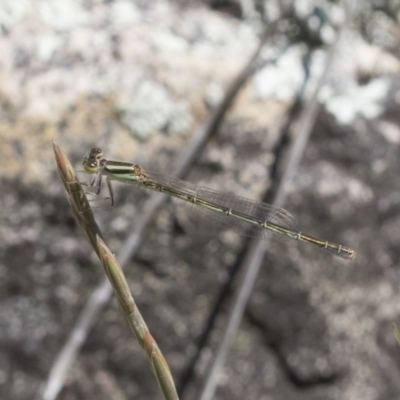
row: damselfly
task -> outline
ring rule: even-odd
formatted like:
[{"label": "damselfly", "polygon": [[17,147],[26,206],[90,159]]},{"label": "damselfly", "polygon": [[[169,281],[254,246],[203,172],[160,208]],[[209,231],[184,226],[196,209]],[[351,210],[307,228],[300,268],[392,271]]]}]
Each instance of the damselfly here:
[{"label": "damselfly", "polygon": [[354,250],[347,247],[324,240],[318,239],[298,231],[295,218],[285,209],[268,204],[255,202],[251,200],[199,186],[165,175],[144,170],[141,166],[125,162],[111,161],[104,159],[102,150],[98,148],[92,148],[83,162],[85,172],[96,175],[89,186],[97,186],[99,194],[101,187],[102,177],[105,175],[112,206],[114,202],[114,196],[110,180],[135,184],[144,188],[168,194],[183,201],[191,203],[195,207],[200,209],[220,226],[226,227],[242,235],[256,238],[267,239],[271,234],[275,234],[283,239],[294,239],[313,245],[332,253],[344,259],[354,259],[356,254]]}]

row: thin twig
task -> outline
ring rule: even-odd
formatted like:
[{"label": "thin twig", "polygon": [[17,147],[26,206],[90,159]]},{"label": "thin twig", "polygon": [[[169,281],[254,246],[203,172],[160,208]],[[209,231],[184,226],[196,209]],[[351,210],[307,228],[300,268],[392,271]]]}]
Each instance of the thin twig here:
[{"label": "thin twig", "polygon": [[[269,241],[254,241],[244,262],[244,266],[243,271],[239,279],[241,283],[234,295],[234,298],[228,314],[228,321],[221,341],[216,353],[213,363],[205,380],[200,399],[203,400],[211,400],[214,396],[216,389],[218,376],[225,363],[226,357],[236,335],[242,319],[246,305],[252,292],[262,263],[269,244]],[[296,172],[301,159],[304,153],[305,147],[316,119],[319,106],[318,97],[319,91],[325,82],[337,49],[340,39],[347,24],[345,22],[340,29],[334,44],[330,48],[324,70],[321,75],[315,90],[313,94],[307,103],[300,119],[298,132],[295,140],[290,150],[289,161],[275,196],[273,203],[275,205],[280,206],[284,203],[287,188]]]}]

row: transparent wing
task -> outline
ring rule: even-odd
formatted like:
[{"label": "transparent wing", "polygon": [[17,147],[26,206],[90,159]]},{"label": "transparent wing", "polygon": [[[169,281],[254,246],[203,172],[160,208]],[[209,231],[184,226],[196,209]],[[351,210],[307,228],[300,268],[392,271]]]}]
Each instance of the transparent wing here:
[{"label": "transparent wing", "polygon": [[[218,206],[226,210],[231,210],[251,218],[259,222],[267,221],[297,232],[297,223],[295,217],[285,209],[265,203],[256,202],[249,199],[220,192],[216,190],[192,184],[188,182],[161,174],[146,171],[148,178],[155,182],[196,199],[200,199]],[[287,240],[289,237],[266,229],[257,224],[241,219],[235,217],[224,212],[219,212],[202,206],[195,202],[185,202],[204,217],[212,221],[220,227],[229,229],[245,236],[263,239],[267,239],[272,235],[281,240]]]},{"label": "transparent wing", "polygon": [[[270,204],[256,202],[246,198],[240,197],[199,186],[197,196],[200,198],[219,205],[250,217],[261,223],[265,221],[272,222],[288,229],[297,231],[297,224],[296,220],[288,211]],[[276,237],[281,240],[288,240],[289,237],[266,229],[257,224],[234,217],[221,212],[220,213],[201,207],[203,214],[209,215],[218,225],[228,228],[242,235],[262,239],[266,239],[272,236]]]}]

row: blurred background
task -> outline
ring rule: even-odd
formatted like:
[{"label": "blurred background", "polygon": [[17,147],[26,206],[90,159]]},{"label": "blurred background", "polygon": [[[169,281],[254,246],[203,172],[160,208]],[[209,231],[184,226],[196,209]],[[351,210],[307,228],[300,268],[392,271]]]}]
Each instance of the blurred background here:
[{"label": "blurred background", "polygon": [[[348,11],[340,1],[217,0],[197,1],[69,0],[0,0],[0,398],[18,400],[40,398],[50,371],[94,290],[103,280],[102,267],[73,220],[54,161],[52,141],[56,141],[78,170],[89,148],[101,146],[107,159],[137,163],[148,169],[170,174],[225,98],[232,102],[228,112],[187,169],[187,181],[260,201],[271,197],[290,160],[290,149],[323,69],[328,65],[328,75],[318,94],[319,107],[302,160],[287,191],[284,207],[296,216],[302,231],[356,249],[357,257],[351,263],[302,243],[272,241],[226,363],[219,376],[215,399],[396,400],[400,395],[400,350],[393,334],[392,323],[400,320],[400,179],[399,77],[400,5],[398,1],[357,1]],[[128,263],[126,273],[135,300],[171,368],[182,399],[198,399],[223,331],[235,280],[252,241],[191,217],[190,209],[168,202],[154,215],[137,253]],[[113,299],[98,316],[63,384],[58,399],[162,399],[143,350],[132,337]],[[149,193],[116,183],[116,207],[94,210],[111,249],[116,254],[142,212]],[[263,44],[252,70],[243,70],[263,40]],[[332,61],[327,56],[341,28],[343,32]],[[243,71],[245,78],[233,96],[229,91]]]}]

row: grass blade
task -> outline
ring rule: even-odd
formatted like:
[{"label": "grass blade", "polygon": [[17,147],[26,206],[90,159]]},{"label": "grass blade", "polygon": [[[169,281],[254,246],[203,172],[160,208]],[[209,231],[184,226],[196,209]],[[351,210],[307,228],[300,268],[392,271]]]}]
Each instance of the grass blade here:
[{"label": "grass blade", "polygon": [[[163,395],[166,400],[179,400],[170,369],[156,342],[150,333],[148,328],[143,318],[134,301],[121,267],[116,259],[106,245],[102,234],[94,218],[94,215],[84,190],[76,175],[75,171],[72,166],[67,157],[62,151],[57,144],[53,143],[53,147],[57,165],[58,171],[67,193],[67,198],[71,207],[75,220],[91,244],[101,261],[105,272],[115,292],[122,314],[142,347],[146,352],[150,362],[151,368],[155,375]],[[44,398],[56,398],[59,388],[52,387],[51,394],[47,394],[48,388],[52,385],[48,385],[44,393]],[[66,371],[61,371],[61,376],[65,375]]]},{"label": "grass blade", "polygon": [[145,350],[148,356],[151,367],[156,377],[161,390],[166,400],[177,400],[178,398],[173,379],[169,367],[156,342],[152,336],[143,318],[134,301],[126,280],[122,269],[114,255],[110,251],[102,239],[97,236],[97,245],[105,272],[110,281],[115,293],[122,312],[127,322],[140,344]]}]

